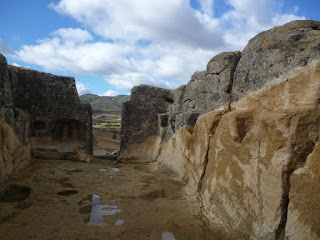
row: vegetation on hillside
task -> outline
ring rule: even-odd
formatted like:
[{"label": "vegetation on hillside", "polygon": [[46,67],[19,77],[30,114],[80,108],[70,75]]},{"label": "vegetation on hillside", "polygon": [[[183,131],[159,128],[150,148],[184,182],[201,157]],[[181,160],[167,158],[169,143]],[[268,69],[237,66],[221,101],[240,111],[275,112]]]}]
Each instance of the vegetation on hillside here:
[{"label": "vegetation on hillside", "polygon": [[126,95],[121,95],[113,97],[104,96],[100,96],[92,94],[85,94],[80,96],[80,98],[81,102],[86,103],[90,103],[90,104],[92,108],[93,114],[101,114],[105,113],[114,114],[121,114],[122,103],[128,100],[130,96]]}]

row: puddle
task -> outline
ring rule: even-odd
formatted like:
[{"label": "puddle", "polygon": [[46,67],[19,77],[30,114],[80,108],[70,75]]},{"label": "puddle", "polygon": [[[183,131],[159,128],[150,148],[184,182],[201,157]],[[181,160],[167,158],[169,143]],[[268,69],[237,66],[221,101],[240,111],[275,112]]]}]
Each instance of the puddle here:
[{"label": "puddle", "polygon": [[92,203],[100,203],[100,195],[92,194]]},{"label": "puddle", "polygon": [[121,212],[117,205],[92,205],[90,217],[88,224],[89,226],[94,225],[102,226],[106,226],[107,224],[103,222],[103,217],[113,215]]},{"label": "puddle", "polygon": [[176,240],[176,239],[173,233],[171,232],[163,232],[162,236],[162,240]]},{"label": "puddle", "polygon": [[98,170],[101,172],[107,172],[107,169],[102,169],[104,168]]},{"label": "puddle", "polygon": [[144,195],[140,196],[143,199],[152,199],[163,198],[167,197],[167,196],[164,190],[157,190],[153,191]]},{"label": "puddle", "polygon": [[[111,200],[109,201],[113,204],[112,205],[104,204],[97,204],[100,203],[100,195],[94,194],[91,195],[92,199],[92,203],[94,203],[94,205],[90,205],[82,207],[79,211],[79,213],[84,214],[90,214],[90,215],[85,221],[89,226],[93,225],[100,226],[106,226],[107,224],[103,222],[104,218],[104,216],[107,216],[114,215],[121,212],[121,211],[116,204],[115,206],[115,200]],[[124,222],[124,220],[118,219],[115,223],[115,225],[122,225]]]},{"label": "puddle", "polygon": [[76,190],[65,190],[60,192],[59,192],[56,194],[63,196],[68,196],[73,195],[78,193],[78,191]]},{"label": "puddle", "polygon": [[8,185],[10,186],[6,186],[0,193],[0,202],[20,202],[24,200],[29,196],[31,192],[30,188],[29,188],[25,186],[13,185]]},{"label": "puddle", "polygon": [[120,225],[124,224],[124,220],[120,219],[118,219],[115,223],[115,225],[119,226]]},{"label": "puddle", "polygon": [[121,170],[118,168],[111,168],[111,172],[119,172]]}]

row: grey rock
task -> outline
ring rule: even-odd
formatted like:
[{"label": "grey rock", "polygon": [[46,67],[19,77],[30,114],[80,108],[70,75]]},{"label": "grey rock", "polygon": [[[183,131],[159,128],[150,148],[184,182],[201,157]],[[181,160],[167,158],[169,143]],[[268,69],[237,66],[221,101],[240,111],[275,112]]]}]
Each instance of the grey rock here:
[{"label": "grey rock", "polygon": [[309,21],[294,21],[279,27],[277,27],[259,34],[249,41],[248,45],[244,49],[236,70],[234,74],[234,80],[232,90],[232,100],[236,101],[247,95],[247,94],[264,86],[271,80],[280,76],[299,66],[303,66],[320,57],[320,22],[307,20]]},{"label": "grey rock", "polygon": [[196,72],[192,75],[191,79],[188,84],[180,87],[174,90],[174,103],[169,108],[168,114],[170,117],[171,124],[163,137],[166,140],[170,138],[175,131],[186,125],[195,125],[195,121],[199,116],[211,111],[229,104],[231,87],[233,82],[233,74],[236,68],[238,62],[241,56],[241,52],[224,52],[226,53],[221,53],[211,59],[208,64],[206,71]]},{"label": "grey rock", "polygon": [[[31,115],[31,134],[32,138],[37,139],[32,146],[32,152],[34,157],[47,158],[61,158],[75,160],[79,160],[79,156],[72,153],[77,149],[92,156],[92,131],[91,108],[89,104],[82,104],[79,99],[76,88],[74,78],[68,77],[58,76],[29,69],[11,66],[8,69],[11,81],[11,90],[13,98],[13,105],[17,108],[23,109]],[[42,145],[35,144],[35,142],[44,142],[49,140],[48,145],[57,146],[64,143],[64,150],[58,150],[53,154],[51,150],[45,151]]]},{"label": "grey rock", "polygon": [[139,85],[141,86],[134,87],[131,92],[130,100],[124,103],[122,109],[122,124],[121,122],[122,130],[122,134],[120,150],[121,152],[125,151],[130,145],[142,143],[146,139],[150,137],[159,135],[158,113],[159,114],[168,112],[168,107],[173,101],[173,95],[171,90],[163,89],[150,86],[146,85]]},{"label": "grey rock", "polygon": [[[210,60],[205,71],[194,73],[189,83],[172,91],[154,88],[151,94],[145,94],[151,87],[136,88],[132,91],[131,99],[123,105],[123,128],[121,147],[121,153],[133,144],[139,144],[152,135],[156,135],[167,141],[177,130],[186,125],[193,126],[199,116],[211,111],[221,108],[228,110],[232,101],[237,101],[251,92],[262,88],[273,79],[299,66],[303,66],[320,57],[320,22],[312,21],[294,21],[284,25],[259,34],[251,40],[243,51],[221,53]],[[170,101],[166,101],[158,95],[170,95]]]}]

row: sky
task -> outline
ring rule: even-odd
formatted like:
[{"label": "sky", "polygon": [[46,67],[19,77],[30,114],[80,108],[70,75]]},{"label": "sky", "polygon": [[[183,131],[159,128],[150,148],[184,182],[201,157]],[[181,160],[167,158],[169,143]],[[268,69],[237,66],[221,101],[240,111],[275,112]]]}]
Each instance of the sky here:
[{"label": "sky", "polygon": [[242,50],[250,39],[260,32],[284,24],[293,20],[304,19],[320,20],[319,5],[319,0],[132,0],[0,0],[0,53],[7,58],[8,64],[30,68],[55,74],[75,77],[79,95],[89,93],[106,96],[113,96],[121,94],[129,94],[132,87],[141,84],[146,84],[166,88],[175,88],[187,83],[195,71],[201,71],[206,69],[206,65],[211,58],[220,52]]}]

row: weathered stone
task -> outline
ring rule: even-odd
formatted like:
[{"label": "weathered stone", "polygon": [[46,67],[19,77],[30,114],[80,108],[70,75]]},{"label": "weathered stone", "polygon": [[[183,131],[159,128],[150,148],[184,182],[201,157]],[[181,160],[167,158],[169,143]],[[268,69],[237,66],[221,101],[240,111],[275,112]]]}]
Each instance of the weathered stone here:
[{"label": "weathered stone", "polygon": [[307,161],[304,167],[299,168],[294,171],[290,179],[290,201],[288,211],[288,218],[285,230],[286,237],[293,240],[304,239],[316,240],[320,238],[320,226],[319,221],[320,207],[319,203],[320,195],[319,185],[320,179],[320,155],[319,140],[315,146],[312,152],[308,157]]},{"label": "weathered stone", "polygon": [[270,30],[261,33],[249,41],[249,43],[243,51],[234,75],[234,81],[232,89],[232,98],[234,102],[245,96],[250,92],[257,90],[268,84],[269,81],[282,75],[299,66],[304,66],[307,64],[320,57],[320,22],[312,21],[294,21],[279,27],[276,27]]},{"label": "weathered stone", "polygon": [[81,104],[78,97],[74,79],[66,77],[61,77],[28,69],[20,68],[12,66],[8,66],[5,57],[0,54],[0,184],[29,164],[32,156],[36,158],[48,158],[67,159],[85,161],[90,161],[92,153],[92,136],[91,109],[89,104]]},{"label": "weathered stone", "polygon": [[4,182],[11,176],[17,173],[20,169],[24,168],[29,165],[31,159],[30,138],[30,123],[29,114],[21,110],[13,108],[0,108],[0,185]]},{"label": "weathered stone", "polygon": [[75,78],[57,76],[24,68],[9,66],[9,70],[12,86],[12,91],[14,106],[18,108],[23,109],[31,115],[31,136],[32,142],[31,146],[33,156],[38,158],[65,159],[86,161],[90,161],[90,157],[86,156],[92,154],[92,131],[91,108],[89,104],[82,104],[79,99],[75,85]]},{"label": "weathered stone", "polygon": [[151,137],[160,135],[159,134],[158,114],[164,113],[167,111],[168,107],[173,101],[172,97],[172,90],[167,90],[145,85],[141,85],[132,89],[131,94],[130,100],[123,104],[122,113],[122,124],[121,122],[122,129],[121,148],[120,146],[121,152],[123,152],[128,149],[129,146],[133,145],[137,145],[141,143],[145,140]]},{"label": "weathered stone", "polygon": [[[127,145],[127,151],[132,159],[144,158],[146,152],[150,161],[157,161],[156,167],[168,170],[187,185],[187,191],[201,201],[201,213],[206,217],[209,226],[218,225],[238,239],[320,239],[319,203],[320,199],[317,186],[319,177],[318,164],[320,117],[320,30],[320,22],[308,21],[295,21],[263,33],[251,40],[243,52],[239,61],[240,53],[224,53],[211,60],[208,65],[207,71],[195,73],[188,84],[173,91],[173,103],[168,105],[168,110],[158,114],[159,135],[144,140],[140,139],[139,145]],[[139,136],[140,132],[130,132]]]}]

